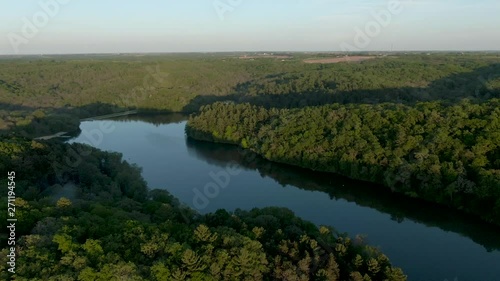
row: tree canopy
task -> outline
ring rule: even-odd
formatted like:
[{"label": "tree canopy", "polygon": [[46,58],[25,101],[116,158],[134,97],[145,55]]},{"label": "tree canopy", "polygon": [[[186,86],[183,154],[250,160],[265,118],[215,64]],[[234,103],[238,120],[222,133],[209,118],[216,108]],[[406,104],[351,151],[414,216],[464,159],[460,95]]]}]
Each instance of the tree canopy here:
[{"label": "tree canopy", "polygon": [[[400,269],[392,267],[387,257],[374,248],[366,245],[361,238],[351,238],[329,227],[318,227],[295,216],[291,211],[281,208],[256,209],[249,211],[237,210],[233,213],[222,210],[206,215],[201,215],[183,205],[165,190],[149,190],[140,174],[140,169],[123,161],[119,154],[100,151],[83,145],[33,141],[19,138],[0,138],[0,172],[5,175],[8,170],[22,171],[16,180],[17,216],[21,222],[18,229],[16,280],[253,280],[407,280]],[[0,277],[4,280],[8,279],[6,258],[8,249],[1,249]],[[7,236],[2,234],[0,243],[6,245]],[[6,209],[0,213],[0,219],[6,220]],[[73,161],[69,162],[67,157],[74,153]]]},{"label": "tree canopy", "polygon": [[493,99],[480,103],[475,103],[465,100],[452,106],[445,106],[438,102],[419,103],[414,106],[389,103],[373,105],[345,105],[337,104],[297,109],[268,109],[248,104],[236,104],[218,103],[204,107],[200,113],[191,117],[186,130],[189,136],[196,139],[236,144],[254,151],[270,160],[299,166],[319,171],[332,172],[356,179],[378,183],[386,186],[397,192],[454,207],[480,216],[487,221],[500,224],[500,100]]}]

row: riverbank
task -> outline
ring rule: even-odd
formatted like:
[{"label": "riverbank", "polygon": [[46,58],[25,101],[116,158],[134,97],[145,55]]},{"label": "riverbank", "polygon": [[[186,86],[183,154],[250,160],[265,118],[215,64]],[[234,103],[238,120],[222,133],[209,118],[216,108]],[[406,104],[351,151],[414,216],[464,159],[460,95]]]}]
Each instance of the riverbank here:
[{"label": "riverbank", "polygon": [[[139,112],[138,110],[128,110],[130,111],[126,111],[120,112],[107,114],[84,118],[79,119],[78,126],[79,127],[73,127],[75,126],[74,122],[70,124],[71,125],[67,127],[73,132],[77,132],[81,123],[82,122],[99,120],[116,118],[120,117],[124,117],[136,114],[140,113]],[[49,140],[59,138],[69,138],[72,136],[68,136],[68,131],[62,131],[54,134],[42,136],[40,137],[35,137],[32,139],[37,140]]]},{"label": "riverbank", "polygon": [[58,133],[51,135],[35,138],[33,139],[38,140],[49,140],[55,138],[63,137],[67,137],[69,136],[64,136],[68,133],[66,132],[58,132]]},{"label": "riverbank", "polygon": [[[466,213],[473,214],[487,222],[500,225],[500,179],[495,169],[496,147],[487,143],[496,143],[495,134],[489,133],[497,131],[498,117],[495,113],[499,100],[493,99],[480,104],[475,104],[465,101],[458,105],[446,107],[435,103],[423,103],[415,107],[389,104],[377,105],[334,105],[301,109],[268,110],[246,104],[239,105],[215,104],[204,108],[202,112],[190,118],[186,131],[187,135],[193,139],[234,144],[253,151],[271,161],[293,165],[313,170],[338,174],[354,179],[380,184],[398,193],[451,207]],[[468,130],[473,130],[478,133],[472,136]],[[442,120],[436,123],[432,118]],[[480,146],[488,149],[479,150]]]},{"label": "riverbank", "polygon": [[[411,280],[442,280],[449,279],[494,281],[500,272],[492,263],[500,259],[499,244],[496,237],[500,234],[499,230],[473,216],[468,216],[445,207],[389,192],[384,187],[349,179],[329,173],[320,173],[288,165],[281,165],[261,158],[235,146],[195,141],[185,136],[185,123],[175,116],[134,115],[110,120],[83,122],[80,130],[89,132],[105,126],[111,126],[115,129],[104,136],[103,141],[95,145],[98,149],[120,153],[126,161],[142,168],[144,178],[150,187],[166,189],[182,202],[203,214],[213,213],[220,209],[232,212],[238,209],[249,211],[255,208],[278,206],[290,209],[299,217],[312,222],[316,225],[334,225],[337,231],[349,233],[353,237],[359,234],[372,245],[380,248],[396,266],[401,267]],[[88,143],[87,137],[83,134],[69,142]],[[228,167],[238,167],[226,177]]]},{"label": "riverbank", "polygon": [[131,110],[129,111],[121,112],[104,115],[91,117],[90,118],[86,118],[79,120],[82,122],[86,121],[90,121],[106,119],[120,117],[137,114],[140,111],[136,110]]},{"label": "riverbank", "polygon": [[[24,139],[0,138],[0,168],[24,172],[23,185],[16,186],[18,216],[24,220],[15,231],[19,241],[14,251],[17,257],[16,278],[34,279],[109,280],[113,275],[135,280],[188,280],[200,278],[204,280],[225,280],[237,276],[245,280],[285,280],[298,276],[308,280],[378,280],[405,281],[406,277],[400,268],[393,267],[386,255],[361,241],[336,232],[333,228],[316,226],[295,216],[290,210],[276,207],[230,212],[222,210],[204,215],[186,207],[166,190],[150,190],[141,174],[141,169],[125,161],[120,154],[74,144],[55,142],[37,143]],[[79,164],[68,164],[68,151],[81,152]],[[0,280],[10,279],[6,270],[0,270]],[[61,188],[72,181],[79,181],[69,190]],[[7,264],[8,255],[0,256],[0,264]],[[0,242],[6,246],[8,237],[0,234]],[[9,161],[18,158],[24,161]],[[69,260],[74,262],[63,266]]]},{"label": "riverbank", "polygon": [[325,170],[314,168],[309,167],[305,165],[300,165],[295,162],[287,161],[282,161],[266,158],[266,156],[253,149],[250,149],[241,145],[242,144],[229,141],[219,140],[215,140],[208,138],[203,138],[198,136],[194,137],[188,133],[188,137],[194,140],[199,141],[218,144],[229,145],[235,146],[248,151],[256,154],[264,159],[273,163],[280,164],[288,165],[309,170],[313,172],[328,173],[335,175],[343,176],[353,180],[356,180],[377,186],[381,188],[385,189],[384,192],[394,192],[406,197],[421,200],[425,203],[429,203],[441,205],[441,206],[451,208],[465,215],[470,215],[480,219],[484,222],[488,223],[496,227],[500,227],[500,222],[490,221],[492,220],[485,219],[480,215],[476,213],[468,212],[458,208],[454,208],[448,205],[440,204],[433,200],[411,196],[406,195],[402,193],[395,191],[386,186],[379,184],[381,183],[367,181],[363,179],[358,178],[354,178],[344,174],[338,174],[329,170]]}]

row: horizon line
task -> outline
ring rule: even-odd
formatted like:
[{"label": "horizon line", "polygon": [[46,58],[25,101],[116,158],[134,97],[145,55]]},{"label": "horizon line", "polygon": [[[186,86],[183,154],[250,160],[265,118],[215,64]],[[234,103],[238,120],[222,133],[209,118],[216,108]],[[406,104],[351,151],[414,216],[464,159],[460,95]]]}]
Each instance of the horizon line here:
[{"label": "horizon line", "polygon": [[272,50],[250,51],[183,51],[161,52],[103,52],[87,53],[83,52],[67,53],[37,53],[15,54],[0,54],[0,56],[20,57],[25,56],[44,56],[51,55],[55,56],[76,55],[144,55],[167,54],[217,54],[240,53],[312,53],[333,53],[331,54],[368,53],[376,52],[383,53],[454,53],[500,53],[500,49],[496,50],[391,50],[374,50],[352,51],[330,51],[320,50],[302,51]]}]

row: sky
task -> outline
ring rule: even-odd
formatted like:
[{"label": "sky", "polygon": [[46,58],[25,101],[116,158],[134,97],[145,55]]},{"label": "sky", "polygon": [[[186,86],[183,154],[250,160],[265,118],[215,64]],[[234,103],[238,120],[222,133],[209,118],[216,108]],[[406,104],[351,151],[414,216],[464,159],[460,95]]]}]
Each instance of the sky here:
[{"label": "sky", "polygon": [[496,0],[290,0],[61,0],[0,0],[0,55],[11,54],[119,53],[269,51],[389,51],[454,50],[458,51],[477,50],[500,50],[500,1]]}]

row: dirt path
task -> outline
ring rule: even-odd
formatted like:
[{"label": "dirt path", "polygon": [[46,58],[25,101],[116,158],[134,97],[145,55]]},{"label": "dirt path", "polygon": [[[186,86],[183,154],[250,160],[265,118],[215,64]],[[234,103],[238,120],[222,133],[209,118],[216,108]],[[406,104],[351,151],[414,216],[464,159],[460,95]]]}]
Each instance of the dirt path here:
[{"label": "dirt path", "polygon": [[89,121],[100,120],[104,119],[117,117],[130,115],[135,114],[139,113],[138,112],[137,110],[130,110],[132,111],[128,111],[116,113],[104,115],[98,116],[82,119],[79,121]]},{"label": "dirt path", "polygon": [[46,136],[35,138],[35,140],[49,140],[53,138],[56,138],[64,136],[64,135],[68,133],[66,132],[59,132],[57,133],[52,135]]},{"label": "dirt path", "polygon": [[[98,120],[116,117],[125,116],[135,114],[139,111],[136,110],[133,110],[129,111],[111,114],[98,116],[83,119],[79,120],[82,122],[85,121],[89,121]],[[51,135],[34,138],[34,140],[49,140],[54,138],[63,137],[68,132],[58,132],[58,133]]]}]

